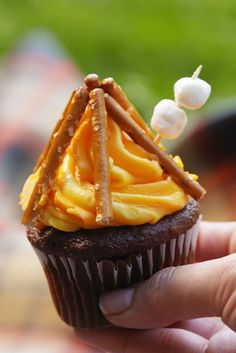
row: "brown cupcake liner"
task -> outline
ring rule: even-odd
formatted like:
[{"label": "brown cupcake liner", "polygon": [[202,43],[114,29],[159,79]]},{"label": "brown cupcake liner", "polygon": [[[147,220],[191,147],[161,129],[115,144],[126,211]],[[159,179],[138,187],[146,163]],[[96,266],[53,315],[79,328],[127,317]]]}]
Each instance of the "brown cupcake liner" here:
[{"label": "brown cupcake liner", "polygon": [[86,330],[102,328],[111,325],[103,315],[98,306],[98,301],[101,293],[111,290],[125,288],[148,278],[153,274],[165,267],[181,265],[191,263],[194,261],[198,231],[198,227],[200,222],[200,217],[196,224],[185,233],[153,248],[146,250],[139,254],[130,254],[125,257],[97,260],[90,258],[84,260],[80,258],[74,258],[66,256],[59,256],[55,254],[46,254],[39,250],[34,248],[41,262],[44,269],[55,306],[60,317],[69,325],[77,328]]}]

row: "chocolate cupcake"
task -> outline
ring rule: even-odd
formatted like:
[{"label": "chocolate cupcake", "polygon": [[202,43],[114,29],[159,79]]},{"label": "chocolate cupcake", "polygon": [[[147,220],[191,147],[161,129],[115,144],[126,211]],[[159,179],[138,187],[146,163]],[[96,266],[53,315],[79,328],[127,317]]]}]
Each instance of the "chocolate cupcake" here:
[{"label": "chocolate cupcake", "polygon": [[109,324],[98,307],[99,296],[105,291],[124,288],[148,278],[153,274],[164,267],[180,265],[193,262],[199,219],[199,208],[195,200],[191,200],[184,208],[170,216],[165,217],[155,224],[146,224],[142,226],[131,226],[109,227],[98,229],[83,229],[73,232],[60,231],[52,227],[47,227],[41,230],[31,226],[27,230],[28,238],[40,259],[46,274],[55,306],[60,316],[67,324],[84,329],[91,329],[105,327]]},{"label": "chocolate cupcake", "polygon": [[53,300],[60,316],[67,324],[80,329],[95,329],[110,325],[99,309],[98,302],[101,293],[113,289],[124,288],[148,278],[154,273],[167,266],[175,266],[193,262],[200,214],[197,200],[202,197],[205,191],[196,181],[194,176],[184,172],[180,158],[169,156],[161,145],[155,141],[150,130],[116,83],[110,78],[100,82],[97,75],[88,75],[85,80],[86,85],[78,90],[74,91],[62,117],[57,124],[49,140],[36,165],[34,172],[26,182],[21,195],[21,202],[24,212],[22,221],[27,227],[27,235],[42,264],[47,277]]}]

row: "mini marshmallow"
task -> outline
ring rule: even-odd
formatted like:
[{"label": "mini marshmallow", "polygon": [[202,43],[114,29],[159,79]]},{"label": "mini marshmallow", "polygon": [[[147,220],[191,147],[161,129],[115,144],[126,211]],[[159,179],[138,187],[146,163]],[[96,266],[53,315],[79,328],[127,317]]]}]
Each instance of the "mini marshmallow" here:
[{"label": "mini marshmallow", "polygon": [[211,86],[204,80],[197,78],[200,73],[202,66],[199,66],[194,73],[192,77],[185,77],[180,79],[176,82],[174,86],[174,90],[175,100],[178,105],[186,108],[192,110],[198,109],[202,107],[206,102],[210,95],[211,91]]},{"label": "mini marshmallow", "polygon": [[182,109],[178,107],[176,102],[168,99],[164,99],[157,104],[154,109],[153,115],[151,119],[151,126],[153,130],[159,133],[162,138],[170,139],[174,139],[178,137],[182,132],[187,122],[187,117],[185,113]]}]

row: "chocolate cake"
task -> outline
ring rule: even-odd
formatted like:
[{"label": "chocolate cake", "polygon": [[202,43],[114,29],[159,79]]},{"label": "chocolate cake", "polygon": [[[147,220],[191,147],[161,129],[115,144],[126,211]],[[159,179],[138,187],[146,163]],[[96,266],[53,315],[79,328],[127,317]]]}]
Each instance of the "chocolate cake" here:
[{"label": "chocolate cake", "polygon": [[64,255],[84,259],[92,257],[97,260],[105,258],[110,258],[120,256],[125,256],[131,253],[140,253],[146,249],[157,246],[184,233],[196,223],[199,217],[199,205],[193,198],[183,209],[169,216],[164,217],[157,224],[147,224],[139,226],[131,226],[109,227],[94,229],[83,229],[73,232],[66,232],[60,231],[52,227],[47,227],[40,230],[34,227],[28,227],[27,232],[28,238],[33,246],[43,251],[48,254],[56,254],[59,256]]}]

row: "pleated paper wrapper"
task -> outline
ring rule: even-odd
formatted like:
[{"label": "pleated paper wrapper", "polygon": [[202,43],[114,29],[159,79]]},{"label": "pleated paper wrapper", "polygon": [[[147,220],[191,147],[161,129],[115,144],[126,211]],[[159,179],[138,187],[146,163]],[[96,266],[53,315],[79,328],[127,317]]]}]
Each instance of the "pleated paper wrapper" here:
[{"label": "pleated paper wrapper", "polygon": [[47,278],[54,304],[61,319],[69,325],[79,329],[89,330],[103,328],[111,325],[103,315],[99,308],[98,303],[101,293],[116,289],[126,288],[134,284],[147,279],[156,272],[166,267],[183,265],[194,262],[196,245],[200,218],[195,225],[184,233],[179,236],[157,246],[146,250],[138,254],[130,254],[126,256],[114,258],[97,260],[93,258],[84,259],[65,256],[59,256],[55,254],[46,254],[39,250],[34,248],[43,267]]}]

